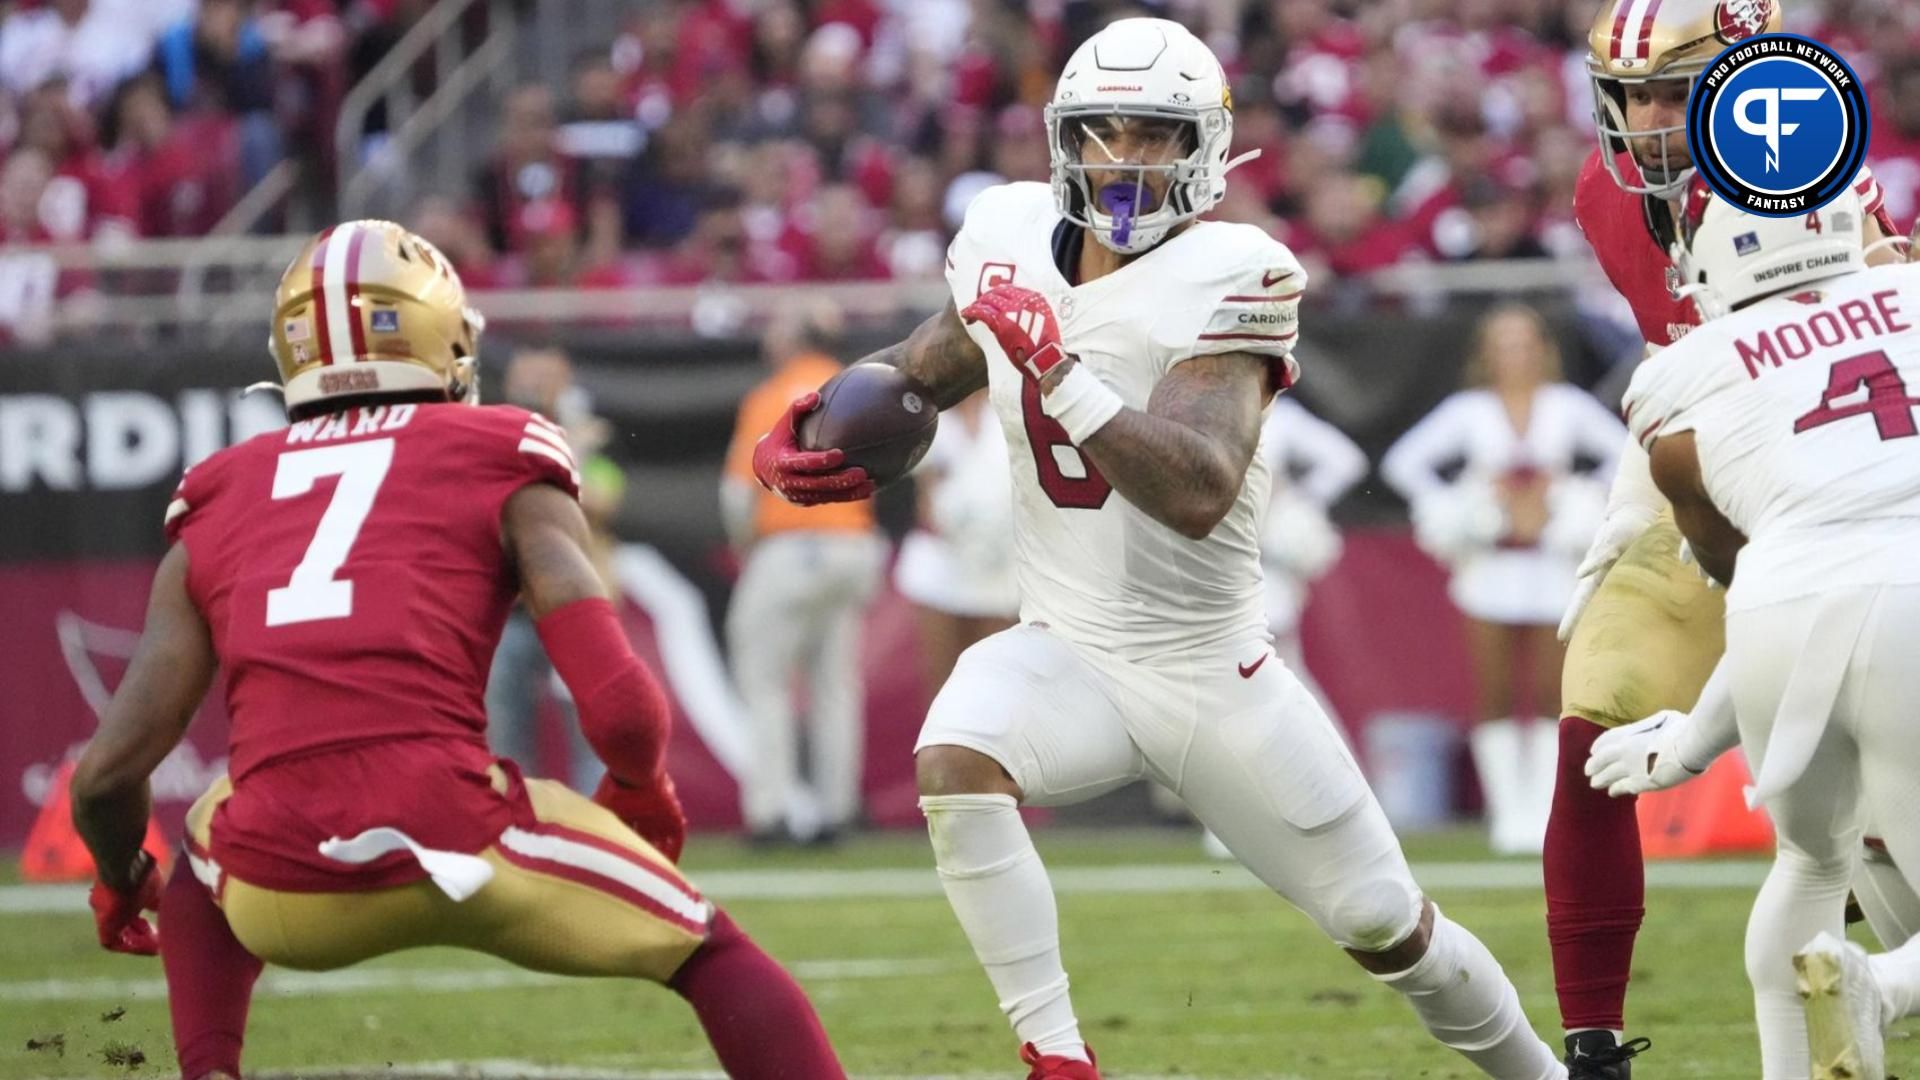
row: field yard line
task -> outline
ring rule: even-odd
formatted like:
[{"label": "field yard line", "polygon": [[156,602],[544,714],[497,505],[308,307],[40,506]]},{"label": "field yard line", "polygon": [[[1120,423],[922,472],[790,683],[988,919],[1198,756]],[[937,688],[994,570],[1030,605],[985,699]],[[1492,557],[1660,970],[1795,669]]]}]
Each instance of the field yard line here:
[{"label": "field yard line", "polygon": [[[260,978],[257,995],[293,997],[345,995],[387,991],[419,993],[451,993],[559,985],[576,980],[510,968],[457,968],[449,969],[357,968],[327,973],[309,973],[272,969]],[[127,979],[101,978],[0,981],[0,1001],[73,1001],[165,998],[166,986],[161,978]],[[955,969],[953,964],[929,959],[884,959],[804,960],[788,965],[802,979],[825,981],[935,975]]]},{"label": "field yard line", "polygon": [[[936,897],[943,894],[938,880],[931,867],[914,869],[772,869],[717,871],[693,875],[704,893],[723,902],[911,897]],[[1261,884],[1237,864],[1147,864],[1101,867],[1063,867],[1049,870],[1057,894],[1153,894],[1260,889]],[[1536,890],[1542,886],[1540,864],[1526,860],[1415,863],[1415,876],[1430,889]],[[1769,864],[1758,860],[1707,861],[1650,862],[1645,873],[1649,888],[1702,889],[1758,887]],[[58,885],[0,885],[0,915],[85,913],[88,909],[86,887]]]}]

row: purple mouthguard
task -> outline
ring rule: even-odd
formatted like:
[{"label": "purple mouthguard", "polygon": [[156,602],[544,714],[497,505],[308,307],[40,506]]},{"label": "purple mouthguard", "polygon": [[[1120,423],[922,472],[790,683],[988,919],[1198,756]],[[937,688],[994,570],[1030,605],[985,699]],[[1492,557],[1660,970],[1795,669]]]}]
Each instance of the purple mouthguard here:
[{"label": "purple mouthguard", "polygon": [[1123,246],[1128,243],[1137,209],[1138,188],[1134,185],[1115,184],[1102,187],[1097,199],[1103,211],[1113,218],[1115,224],[1112,233],[1114,243]]}]

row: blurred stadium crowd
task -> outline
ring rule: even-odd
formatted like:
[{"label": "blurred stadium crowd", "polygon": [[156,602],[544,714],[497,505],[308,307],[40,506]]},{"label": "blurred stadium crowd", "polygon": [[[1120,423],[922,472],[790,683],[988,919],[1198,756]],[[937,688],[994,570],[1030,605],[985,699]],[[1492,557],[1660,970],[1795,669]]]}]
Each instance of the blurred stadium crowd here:
[{"label": "blurred stadium crowd", "polygon": [[[492,149],[479,153],[468,191],[431,196],[409,209],[408,223],[443,246],[473,288],[578,287],[919,279],[938,275],[945,244],[973,193],[1006,179],[1045,180],[1049,158],[1040,111],[1065,55],[1111,17],[1141,13],[1173,15],[1198,30],[1227,64],[1236,95],[1236,147],[1264,153],[1239,171],[1221,216],[1261,224],[1292,246],[1321,281],[1403,262],[1571,255],[1583,248],[1569,215],[1573,186],[1593,143],[1584,56],[1593,0],[801,0],[663,0],[638,5],[611,44],[580,53],[564,86],[527,81],[506,96]],[[0,243],[19,244],[202,234],[282,159],[310,164],[307,196],[325,205],[339,98],[429,5],[410,0],[23,0],[0,8]],[[1871,160],[1899,221],[1920,210],[1920,6],[1893,0],[1802,0],[1789,8],[1790,26],[1837,46],[1870,85],[1876,118]],[[378,117],[362,150],[377,149]]]}]

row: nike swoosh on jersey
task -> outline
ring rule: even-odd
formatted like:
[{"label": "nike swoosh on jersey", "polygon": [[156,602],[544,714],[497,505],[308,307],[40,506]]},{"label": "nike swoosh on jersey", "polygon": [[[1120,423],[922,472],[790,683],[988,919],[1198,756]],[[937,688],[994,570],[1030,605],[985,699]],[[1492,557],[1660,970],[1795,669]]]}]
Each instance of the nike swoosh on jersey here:
[{"label": "nike swoosh on jersey", "polygon": [[1263,273],[1261,283],[1263,288],[1269,288],[1291,276],[1293,271],[1283,271],[1277,272],[1269,271]]},{"label": "nike swoosh on jersey", "polygon": [[1264,654],[1251,664],[1244,664],[1238,665],[1238,672],[1242,678],[1251,678],[1264,663],[1270,654]]}]

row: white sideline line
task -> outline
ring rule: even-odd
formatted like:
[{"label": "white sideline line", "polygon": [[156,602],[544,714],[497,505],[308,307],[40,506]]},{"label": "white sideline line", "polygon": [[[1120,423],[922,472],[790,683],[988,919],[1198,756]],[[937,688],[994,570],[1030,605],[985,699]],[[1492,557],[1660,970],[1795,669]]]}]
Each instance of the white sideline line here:
[{"label": "white sideline line", "polygon": [[[719,901],[754,900],[792,901],[859,898],[936,897],[943,893],[930,864],[926,868],[833,870],[781,869],[717,871],[693,875],[703,893]],[[1048,872],[1057,894],[1150,894],[1252,890],[1264,887],[1237,864],[1182,864],[1055,868]],[[1542,888],[1541,868],[1536,861],[1490,861],[1416,863],[1415,878],[1431,889],[1525,890]],[[1646,883],[1653,888],[1702,889],[1758,887],[1769,864],[1759,860],[1717,861],[1650,862],[1646,869]],[[86,887],[59,885],[0,885],[0,915],[85,913],[88,909]]]},{"label": "white sideline line", "polygon": [[[451,968],[445,969],[357,968],[325,973],[310,973],[271,969],[260,978],[255,996],[298,997],[349,995],[388,991],[416,993],[455,993],[561,985],[579,980],[510,968]],[[162,978],[129,979],[97,978],[0,981],[0,1001],[160,1000],[166,997],[166,983]],[[800,979],[820,982],[936,975],[955,969],[952,963],[928,959],[885,959],[798,961],[787,966]]]}]

